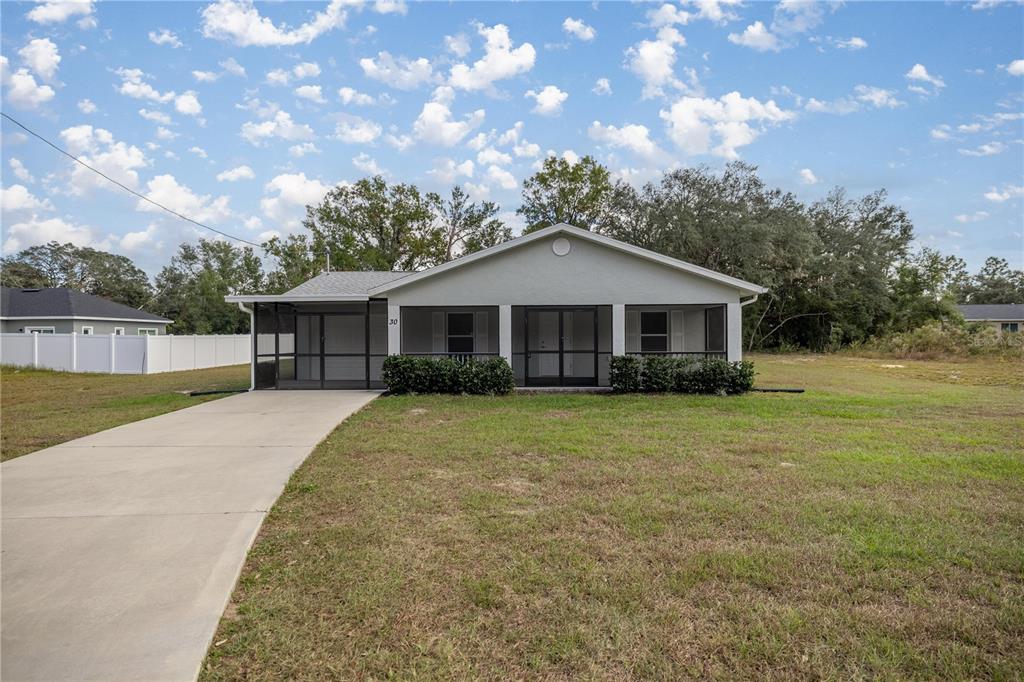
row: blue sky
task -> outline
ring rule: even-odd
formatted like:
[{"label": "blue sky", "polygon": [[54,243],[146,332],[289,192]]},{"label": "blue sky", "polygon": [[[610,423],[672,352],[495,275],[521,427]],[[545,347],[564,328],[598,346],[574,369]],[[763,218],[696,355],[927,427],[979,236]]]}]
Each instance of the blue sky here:
[{"label": "blue sky", "polygon": [[[461,182],[473,196],[497,201],[515,228],[521,183],[546,155],[594,155],[622,178],[640,184],[671,168],[704,164],[717,169],[734,157],[757,164],[765,180],[812,202],[839,184],[856,196],[883,187],[914,219],[919,243],[962,256],[973,269],[995,254],[1022,268],[1024,181],[1024,6],[988,0],[970,3],[745,3],[704,0],[681,3],[405,3],[401,1],[315,3],[54,2],[2,2],[3,110],[135,189],[219,229],[255,241],[299,229],[304,204],[317,201],[330,186],[374,173],[439,191]],[[68,240],[128,255],[152,274],[181,242],[208,235],[113,188],[4,121],[2,125],[3,252],[50,240]]]}]

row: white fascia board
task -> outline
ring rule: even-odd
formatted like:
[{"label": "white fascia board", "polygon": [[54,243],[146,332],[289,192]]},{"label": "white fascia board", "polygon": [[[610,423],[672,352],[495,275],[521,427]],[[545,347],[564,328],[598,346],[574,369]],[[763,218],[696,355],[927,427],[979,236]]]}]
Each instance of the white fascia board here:
[{"label": "white fascia board", "polygon": [[369,296],[364,294],[360,295],[313,294],[301,295],[290,295],[283,294],[279,295],[240,295],[226,296],[225,301],[231,303],[300,302],[364,302],[369,300]]},{"label": "white fascia board", "polygon": [[87,316],[45,315],[37,316],[0,316],[0,320],[87,320],[140,323],[163,324],[169,324],[174,321],[162,318],[154,319],[143,319]]},{"label": "white fascia board", "polygon": [[754,294],[766,293],[768,289],[764,287],[651,251],[563,223],[554,225],[446,263],[370,289],[370,296],[379,295],[429,277],[469,264],[559,233],[563,233],[606,246],[675,269],[693,274]]}]

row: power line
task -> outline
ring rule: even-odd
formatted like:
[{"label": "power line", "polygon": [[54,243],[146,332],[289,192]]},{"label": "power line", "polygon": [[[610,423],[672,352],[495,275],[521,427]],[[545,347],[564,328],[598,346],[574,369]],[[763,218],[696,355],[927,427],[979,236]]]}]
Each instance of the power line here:
[{"label": "power line", "polygon": [[195,220],[172,209],[130,188],[99,170],[91,166],[41,135],[32,130],[6,113],[0,111],[0,116],[2,116],[60,153],[135,196],[175,216],[200,227],[230,239],[250,245],[262,249],[262,245],[227,233]]}]

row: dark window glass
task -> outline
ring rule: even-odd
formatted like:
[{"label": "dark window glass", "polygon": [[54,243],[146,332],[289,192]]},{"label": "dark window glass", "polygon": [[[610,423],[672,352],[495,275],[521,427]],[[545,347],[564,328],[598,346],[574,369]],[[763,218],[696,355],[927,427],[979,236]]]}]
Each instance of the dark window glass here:
[{"label": "dark window glass", "polygon": [[659,334],[663,335],[667,334],[667,313],[663,312],[641,312],[641,334]]},{"label": "dark window glass", "polygon": [[717,307],[706,309],[706,340],[707,338],[706,350],[720,352],[725,351],[725,307]]},{"label": "dark window glass", "polygon": [[668,350],[667,345],[667,336],[663,335],[658,336],[641,336],[641,351],[646,352],[663,352]]},{"label": "dark window glass", "polygon": [[473,313],[450,313],[448,316],[448,336],[472,336],[473,332],[473,326],[474,317]]},{"label": "dark window glass", "polygon": [[468,336],[464,337],[454,336],[456,337],[449,337],[448,340],[447,351],[450,353],[473,353],[473,338]]}]

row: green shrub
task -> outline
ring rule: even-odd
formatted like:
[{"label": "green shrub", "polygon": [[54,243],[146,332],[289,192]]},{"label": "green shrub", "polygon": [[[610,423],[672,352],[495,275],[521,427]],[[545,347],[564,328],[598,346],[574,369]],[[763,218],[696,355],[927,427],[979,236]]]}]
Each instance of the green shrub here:
[{"label": "green shrub", "polygon": [[613,391],[621,393],[633,393],[641,391],[641,362],[638,357],[626,355],[612,356],[609,363],[609,380]]},{"label": "green shrub", "polygon": [[929,359],[941,357],[965,357],[975,355],[1002,355],[1024,359],[1024,333],[1000,333],[993,325],[981,324],[959,325],[934,321],[909,331],[873,338],[862,344],[851,347],[851,351],[857,353],[874,353],[908,358]]},{"label": "green shrub", "polygon": [[688,366],[677,373],[675,387],[676,392],[692,394],[723,394],[734,395],[747,392],[752,388],[754,376],[753,364],[747,361],[732,363],[720,358],[705,358]]},{"label": "green shrub", "polygon": [[673,390],[680,365],[679,359],[667,356],[652,355],[644,358],[641,371],[641,382],[642,390],[646,392],[669,392]]},{"label": "green shrub", "polygon": [[392,394],[417,393],[468,394],[484,395],[489,394],[506,394],[514,390],[514,377],[511,368],[504,358],[494,357],[459,362],[450,358],[439,358],[424,356],[393,355],[386,358],[383,364],[383,381]]}]

